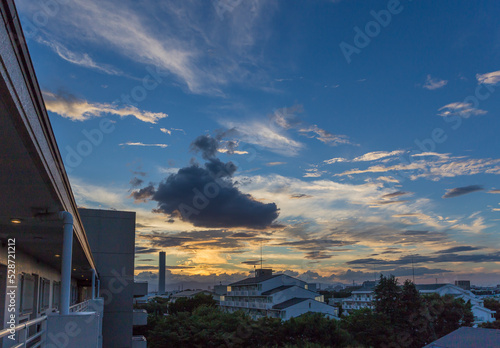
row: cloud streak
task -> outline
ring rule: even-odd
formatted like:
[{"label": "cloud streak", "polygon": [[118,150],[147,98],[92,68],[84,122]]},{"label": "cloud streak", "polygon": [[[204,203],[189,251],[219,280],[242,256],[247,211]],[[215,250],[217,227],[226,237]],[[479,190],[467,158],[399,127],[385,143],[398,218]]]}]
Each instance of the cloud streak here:
[{"label": "cloud streak", "polygon": [[105,115],[113,115],[123,117],[130,116],[134,117],[143,122],[156,124],[158,120],[168,117],[168,115],[162,112],[157,113],[139,110],[138,108],[133,106],[119,107],[115,105],[106,103],[92,103],[82,99],[79,99],[69,94],[57,94],[45,91],[43,94],[44,99],[47,110],[74,121],[85,121],[95,117],[101,117]]},{"label": "cloud streak", "polygon": [[483,84],[495,85],[499,83],[500,81],[500,70],[498,71],[482,74],[477,74],[476,77],[478,83]]},{"label": "cloud streak", "polygon": [[449,81],[436,78],[434,78],[430,75],[427,75],[426,83],[422,87],[429,90],[433,90],[441,88],[448,84],[447,83]]},{"label": "cloud streak", "polygon": [[166,144],[148,144],[140,142],[128,142],[119,144],[121,146],[133,146],[150,147],[157,147],[166,148],[169,146]]},{"label": "cloud streak", "polygon": [[87,68],[96,70],[103,73],[110,75],[123,75],[123,72],[116,69],[109,65],[95,62],[87,53],[80,53],[74,52],[70,50],[59,42],[53,40],[49,41],[45,40],[38,36],[37,42],[49,47],[61,58],[73,64]]},{"label": "cloud streak", "polygon": [[459,187],[451,189],[447,189],[445,194],[441,197],[444,198],[451,198],[456,197],[474,192],[480,191],[485,189],[481,186],[477,185],[469,185],[471,186]]}]

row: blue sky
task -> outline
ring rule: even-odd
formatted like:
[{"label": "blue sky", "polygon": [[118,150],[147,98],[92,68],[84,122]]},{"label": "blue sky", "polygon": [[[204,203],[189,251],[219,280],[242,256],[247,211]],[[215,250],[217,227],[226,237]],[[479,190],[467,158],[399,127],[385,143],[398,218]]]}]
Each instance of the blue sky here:
[{"label": "blue sky", "polygon": [[[494,1],[444,3],[431,1],[260,1],[256,0],[170,1],[72,1],[33,2],[18,0],[17,5],[57,140],[79,205],[137,211],[137,277],[154,282],[158,250],[167,251],[171,282],[192,280],[203,282],[237,280],[251,272],[263,245],[265,265],[315,282],[350,282],[371,279],[374,272],[393,273],[402,279],[412,275],[410,257],[414,257],[417,282],[451,281],[467,278],[478,284],[498,284],[500,197],[499,115],[500,111],[500,25],[496,17],[500,4]],[[217,191],[214,196],[194,202],[207,186]],[[215,168],[225,168],[223,178],[213,179]],[[178,207],[200,205],[195,214]]]}]

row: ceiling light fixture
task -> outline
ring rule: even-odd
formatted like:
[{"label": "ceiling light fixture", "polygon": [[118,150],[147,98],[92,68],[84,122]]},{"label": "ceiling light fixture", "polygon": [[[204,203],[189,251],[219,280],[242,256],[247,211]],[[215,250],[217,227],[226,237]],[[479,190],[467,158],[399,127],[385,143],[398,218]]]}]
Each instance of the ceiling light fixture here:
[{"label": "ceiling light fixture", "polygon": [[61,256],[58,254],[53,255],[58,258],[59,257]]},{"label": "ceiling light fixture", "polygon": [[21,224],[22,222],[22,220],[18,218],[13,218],[9,221],[11,221],[11,223],[16,224]]}]

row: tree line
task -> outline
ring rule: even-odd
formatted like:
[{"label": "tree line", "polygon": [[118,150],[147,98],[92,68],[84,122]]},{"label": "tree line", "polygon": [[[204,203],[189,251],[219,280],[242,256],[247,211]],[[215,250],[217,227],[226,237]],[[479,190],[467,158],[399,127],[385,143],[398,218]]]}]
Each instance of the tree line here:
[{"label": "tree line", "polygon": [[145,335],[151,348],[175,347],[327,347],[378,347],[397,348],[402,347],[419,348],[463,326],[471,326],[473,322],[471,304],[447,295],[442,297],[437,294],[421,295],[412,282],[407,279],[401,287],[394,276],[386,277],[382,276],[375,289],[374,310],[367,308],[353,311],[350,315],[341,316],[340,320],[329,319],[319,313],[310,313],[285,321],[275,318],[262,318],[255,320],[241,311],[229,313],[220,310],[211,296],[201,294],[191,299],[182,298],[171,304],[166,299],[156,298],[137,307],[148,310],[148,326],[136,329],[134,333]]}]

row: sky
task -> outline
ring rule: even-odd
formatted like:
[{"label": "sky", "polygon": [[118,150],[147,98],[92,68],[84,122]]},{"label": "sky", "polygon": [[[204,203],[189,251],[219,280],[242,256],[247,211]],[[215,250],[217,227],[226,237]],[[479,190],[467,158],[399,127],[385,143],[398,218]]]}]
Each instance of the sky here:
[{"label": "sky", "polygon": [[397,0],[381,1],[342,0],[278,1],[269,0],[141,1],[54,0],[39,2],[17,0],[17,6],[43,97],[79,207],[136,211],[136,278],[157,284],[158,251],[167,252],[167,289],[184,284],[226,284],[249,276],[262,260],[264,266],[311,282],[332,283],[359,283],[392,273],[402,280],[415,276],[416,283],[452,282],[464,279],[478,285],[499,285],[500,167],[500,41],[499,2],[494,0],[449,2]]}]

